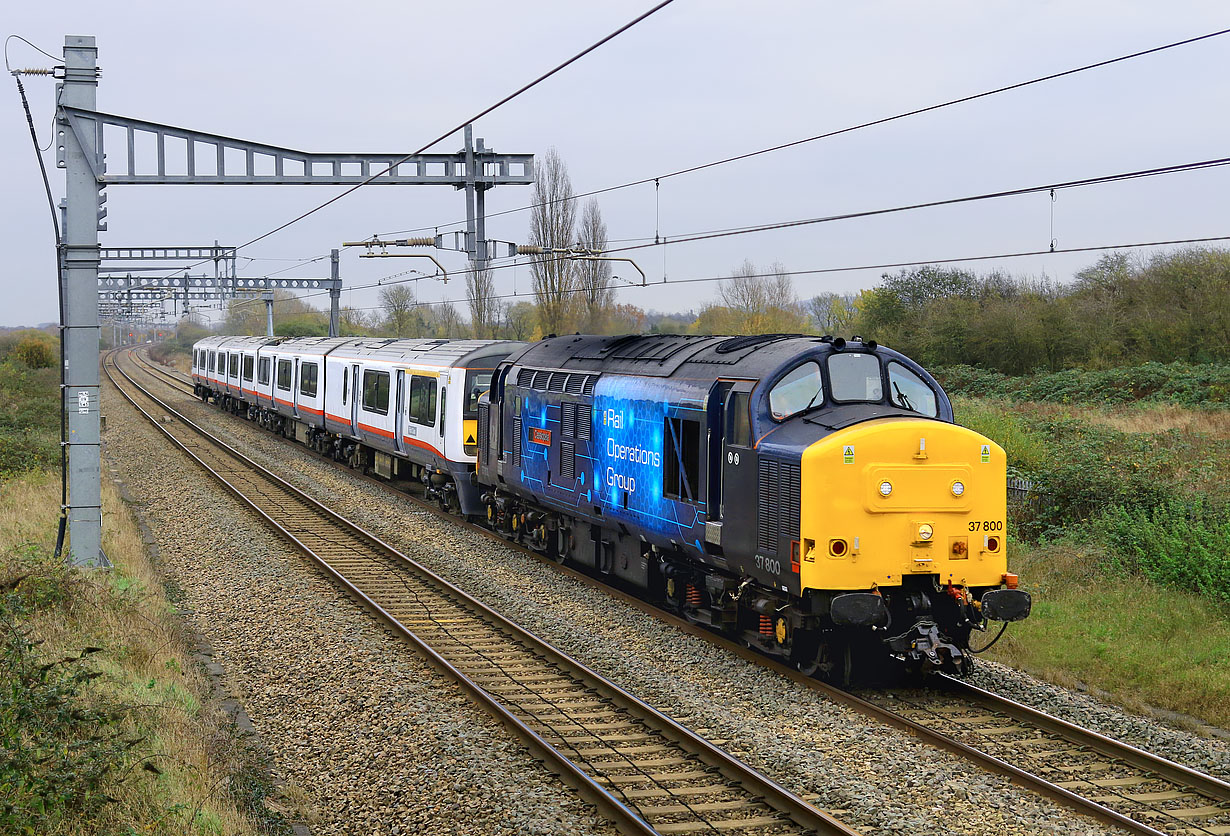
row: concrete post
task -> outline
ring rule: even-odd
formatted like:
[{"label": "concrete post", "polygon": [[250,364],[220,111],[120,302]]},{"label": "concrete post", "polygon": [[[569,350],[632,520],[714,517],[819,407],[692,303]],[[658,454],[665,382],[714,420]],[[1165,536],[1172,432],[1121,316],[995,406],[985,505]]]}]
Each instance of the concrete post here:
[{"label": "concrete post", "polygon": [[[67,411],[69,563],[80,566],[105,566],[101,550],[101,478],[100,455],[98,277],[100,258],[98,235],[100,187],[92,169],[103,166],[96,149],[97,134],[83,136],[80,140],[62,115],[58,120],[57,140],[64,148],[62,160],[65,171],[66,206],[64,214],[63,261],[65,269],[65,299],[62,335],[65,350],[64,407]],[[64,48],[65,75],[58,91],[60,104],[90,111],[97,110],[97,52],[94,36],[66,36]]]}]

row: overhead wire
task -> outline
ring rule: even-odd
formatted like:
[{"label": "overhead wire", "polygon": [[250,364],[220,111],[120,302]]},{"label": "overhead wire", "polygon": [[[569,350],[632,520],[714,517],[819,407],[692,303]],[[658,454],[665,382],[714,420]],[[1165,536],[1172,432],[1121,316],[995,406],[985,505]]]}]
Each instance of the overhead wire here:
[{"label": "overhead wire", "polygon": [[[633,285],[637,288],[657,288],[680,284],[720,282],[746,278],[772,278],[778,276],[793,277],[950,264],[1064,254],[1147,248],[1154,247],[1201,244],[1230,241],[1230,235],[1094,245],[1079,247],[1014,251],[1001,253],[878,263],[750,274],[728,274],[676,279],[668,283],[657,282],[646,285]],[[495,295],[489,298],[500,300],[531,297],[533,292]],[[414,302],[416,308],[452,302],[452,299]],[[384,306],[370,306],[351,309],[358,311],[380,310]],[[585,292],[586,288],[571,288],[560,292],[567,293]]]},{"label": "overhead wire", "polygon": [[[673,237],[663,236],[656,241],[645,239],[646,243],[608,249],[603,252],[624,252],[658,246],[664,247],[676,244],[811,225],[872,217],[945,206],[1106,184],[1194,171],[1230,165],[1230,156],[1207,160],[1176,164],[1019,188],[899,206],[750,226],[706,231]],[[347,290],[361,290],[384,285],[390,276],[377,282],[350,286]],[[487,270],[494,271],[516,267],[515,260],[499,264],[488,265]],[[325,295],[327,290],[300,295],[300,300]]]},{"label": "overhead wire", "polygon": [[[411,158],[427,151],[428,149],[522,95],[669,5],[676,0],[662,0],[651,8],[534,79],[426,143],[417,150],[391,162],[388,166],[327,200],[289,220],[233,248],[235,253],[244,248],[267,238],[313,215],[393,170]],[[173,275],[182,270],[177,270],[167,275]],[[182,269],[190,269],[198,264]]]},{"label": "overhead wire", "polygon": [[[489,219],[642,185],[654,183],[656,194],[659,181],[748,159],[885,124],[1035,85],[1218,37],[1230,33],[1227,28],[1065,70],[1036,77],[1023,81],[999,87],[806,137],[653,176],[579,193],[554,200],[487,214]],[[463,224],[465,219],[453,222],[379,234],[383,237]]]},{"label": "overhead wire", "polygon": [[61,502],[54,556],[57,560],[62,554],[66,536],[69,506],[68,474],[67,407],[65,400],[68,395],[65,376],[67,366],[64,329],[65,313],[65,285],[63,250],[63,241],[58,214],[45,163],[43,159],[29,102],[20,76],[22,71],[12,71],[8,59],[8,44],[14,37],[55,60],[51,55],[19,35],[11,35],[5,40],[4,55],[6,69],[14,78],[26,118],[42,181],[51,217],[55,247],[57,294],[60,321],[59,358],[59,384],[61,405],[59,418],[61,463]]}]

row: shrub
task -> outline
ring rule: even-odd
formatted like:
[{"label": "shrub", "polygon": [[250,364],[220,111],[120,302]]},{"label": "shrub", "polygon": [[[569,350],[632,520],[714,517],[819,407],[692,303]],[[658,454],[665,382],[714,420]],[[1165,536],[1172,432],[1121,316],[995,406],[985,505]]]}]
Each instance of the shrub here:
[{"label": "shrub", "polygon": [[933,374],[950,394],[978,397],[1006,397],[1014,400],[1061,403],[1118,404],[1133,402],[1170,404],[1219,408],[1230,406],[1230,365],[1224,362],[1201,364],[1148,362],[1137,366],[1090,370],[1074,369],[1016,377],[972,366],[962,365],[931,369]]},{"label": "shrub", "polygon": [[106,787],[128,764],[135,743],[123,740],[113,711],[95,705],[82,694],[87,682],[99,675],[87,661],[98,648],[88,647],[73,657],[46,660],[20,621],[34,609],[52,604],[70,594],[67,572],[8,582],[9,591],[0,598],[0,715],[0,833],[31,834],[48,832],[65,817],[88,821],[110,802]]},{"label": "shrub", "polygon": [[1151,507],[1113,506],[1095,520],[1093,530],[1109,549],[1106,564],[1114,571],[1142,575],[1156,582],[1230,603],[1230,509],[1211,505],[1202,499],[1180,500],[1171,498]]}]

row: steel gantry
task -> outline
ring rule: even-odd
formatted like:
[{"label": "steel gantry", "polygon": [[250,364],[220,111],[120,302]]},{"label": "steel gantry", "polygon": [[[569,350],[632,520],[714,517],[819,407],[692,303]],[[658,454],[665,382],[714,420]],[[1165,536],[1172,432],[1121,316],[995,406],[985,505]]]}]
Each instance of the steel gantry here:
[{"label": "steel gantry", "polygon": [[[56,161],[65,174],[61,255],[64,303],[62,330],[65,352],[64,407],[68,414],[68,521],[72,563],[98,566],[101,553],[101,491],[99,391],[99,231],[106,231],[105,187],[115,185],[187,184],[248,185],[445,185],[466,191],[468,224],[467,250],[473,262],[486,259],[483,231],[483,193],[497,185],[531,185],[535,180],[532,154],[498,154],[473,141],[467,129],[464,149],[454,154],[400,154],[310,153],[97,111],[98,66],[95,37],[71,35],[65,38],[62,78],[56,89]],[[122,142],[113,159],[117,170],[109,170],[105,143]],[[337,251],[333,251],[332,279],[337,279]],[[336,333],[336,309],[331,310],[331,333]]]}]

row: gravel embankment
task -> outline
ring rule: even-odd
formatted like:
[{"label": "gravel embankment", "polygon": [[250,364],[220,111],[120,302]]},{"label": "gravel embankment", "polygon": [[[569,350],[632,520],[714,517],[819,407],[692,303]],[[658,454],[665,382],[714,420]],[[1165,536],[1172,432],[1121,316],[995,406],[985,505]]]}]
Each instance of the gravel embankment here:
[{"label": "gravel embankment", "polygon": [[[654,705],[759,768],[779,782],[869,833],[1104,833],[1110,831],[958,759],[829,702],[816,693],[665,624],[535,560],[421,510],[251,425],[185,399],[180,399],[194,419],[226,433],[244,452],[330,504],[394,545]],[[1224,747],[1157,726],[1155,752],[1172,742],[1174,750],[1161,752],[1209,768],[1230,764]],[[1036,695],[1051,689],[1062,716],[1061,690],[1035,682]],[[1135,733],[1152,722],[1138,718],[1137,723],[1114,731]]]},{"label": "gravel embankment", "polygon": [[275,774],[285,782],[285,795],[317,834],[545,834],[611,834],[615,832],[592,808],[577,799],[456,687],[329,584],[302,556],[285,546],[262,522],[168,442],[109,387],[104,391],[106,459],[121,475],[153,531],[167,572],[181,588],[191,626],[212,641],[215,660],[224,666],[229,688],[241,701],[273,757]]}]

